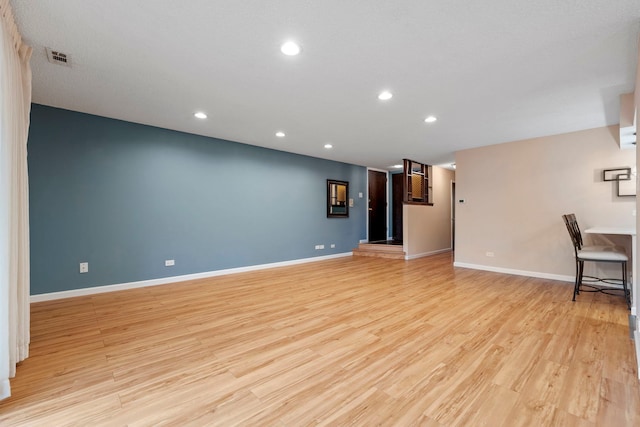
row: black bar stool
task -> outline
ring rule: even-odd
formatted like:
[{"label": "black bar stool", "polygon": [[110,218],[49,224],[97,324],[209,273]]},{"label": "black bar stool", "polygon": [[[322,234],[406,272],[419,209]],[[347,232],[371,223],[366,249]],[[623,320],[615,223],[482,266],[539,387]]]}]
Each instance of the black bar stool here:
[{"label": "black bar stool", "polygon": [[[616,284],[621,281],[623,287],[624,297],[628,307],[630,310],[630,294],[628,290],[627,267],[628,257],[624,250],[611,246],[584,246],[580,230],[576,219],[575,214],[567,214],[562,216],[572,241],[574,248],[576,267],[576,276],[574,285],[573,300],[574,302],[581,291],[588,292],[597,292],[610,293],[607,291],[618,291],[621,289],[611,288],[601,288],[587,284],[582,283],[584,277],[597,281],[605,283]],[[589,276],[584,276],[584,261],[593,262],[599,262],[620,263],[622,270],[622,279],[601,279]],[[591,288],[590,290],[580,288],[584,286]]]}]

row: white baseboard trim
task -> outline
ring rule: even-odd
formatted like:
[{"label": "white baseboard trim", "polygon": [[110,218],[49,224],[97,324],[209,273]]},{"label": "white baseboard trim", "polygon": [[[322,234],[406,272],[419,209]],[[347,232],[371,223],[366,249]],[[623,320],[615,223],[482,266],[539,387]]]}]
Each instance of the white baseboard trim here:
[{"label": "white baseboard trim", "polygon": [[352,256],[353,252],[345,252],[336,254],[271,263],[204,272],[184,275],[118,284],[108,285],[42,294],[34,295],[30,296],[31,303],[55,300],[59,299],[91,295],[116,291],[146,287],[193,280],[246,272],[307,263],[327,260],[337,258]]},{"label": "white baseboard trim", "polygon": [[546,279],[568,282],[574,282],[576,277],[571,276],[529,271],[490,266],[473,264],[458,262],[454,262],[454,267],[459,267],[501,273],[522,276]]},{"label": "white baseboard trim", "polygon": [[433,251],[416,254],[410,255],[405,255],[405,260],[410,260],[434,255],[451,251],[451,248],[444,248],[446,249],[441,249]]},{"label": "white baseboard trim", "polygon": [[[573,276],[561,275],[546,273],[512,269],[497,267],[464,263],[458,262],[454,262],[454,267],[460,267],[479,270],[488,271],[507,274],[530,277],[568,282],[575,282],[575,277]],[[613,288],[623,289],[622,285],[608,283],[602,286]],[[631,309],[631,314],[635,314],[635,310],[633,306]],[[586,280],[583,284],[587,285],[589,284]]]}]

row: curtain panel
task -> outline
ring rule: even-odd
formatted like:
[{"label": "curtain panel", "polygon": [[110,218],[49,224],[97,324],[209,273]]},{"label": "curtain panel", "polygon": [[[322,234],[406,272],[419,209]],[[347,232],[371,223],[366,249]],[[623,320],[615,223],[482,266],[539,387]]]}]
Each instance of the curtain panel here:
[{"label": "curtain panel", "polygon": [[27,168],[27,141],[31,100],[31,72],[29,62],[32,49],[23,42],[15,22],[11,8],[8,0],[0,0],[0,269],[0,400],[11,395],[9,378],[15,377],[17,363],[23,360],[28,356],[30,338],[30,317],[29,296],[30,292],[29,263],[28,173]]}]

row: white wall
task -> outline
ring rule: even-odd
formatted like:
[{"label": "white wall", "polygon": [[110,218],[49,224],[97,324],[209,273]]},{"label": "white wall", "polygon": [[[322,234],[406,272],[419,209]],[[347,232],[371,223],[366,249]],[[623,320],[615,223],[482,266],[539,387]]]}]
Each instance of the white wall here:
[{"label": "white wall", "polygon": [[[529,272],[542,277],[563,276],[568,279],[574,275],[573,249],[561,215],[574,212],[583,230],[594,225],[634,226],[636,219],[632,214],[636,207],[636,197],[617,198],[614,182],[602,182],[602,169],[636,165],[636,149],[620,150],[617,144],[618,125],[577,132],[460,151],[456,153],[456,199],[466,199],[465,204],[457,204],[455,261],[457,265],[470,265],[488,268]],[[619,242],[630,248],[630,239],[621,237]],[[487,257],[486,252],[493,252],[495,257]]]},{"label": "white wall", "polygon": [[454,172],[434,165],[433,170],[433,206],[415,205],[407,204],[403,205],[403,245],[407,258],[413,258],[438,253],[451,249],[451,183],[454,179]]}]

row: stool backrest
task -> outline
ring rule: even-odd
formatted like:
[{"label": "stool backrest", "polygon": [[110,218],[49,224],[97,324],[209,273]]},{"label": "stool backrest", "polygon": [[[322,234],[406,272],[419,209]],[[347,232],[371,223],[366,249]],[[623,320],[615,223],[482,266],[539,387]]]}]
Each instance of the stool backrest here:
[{"label": "stool backrest", "polygon": [[582,249],[583,242],[580,230],[576,219],[575,214],[567,214],[562,216],[572,241],[575,250],[577,255],[577,251]]}]

